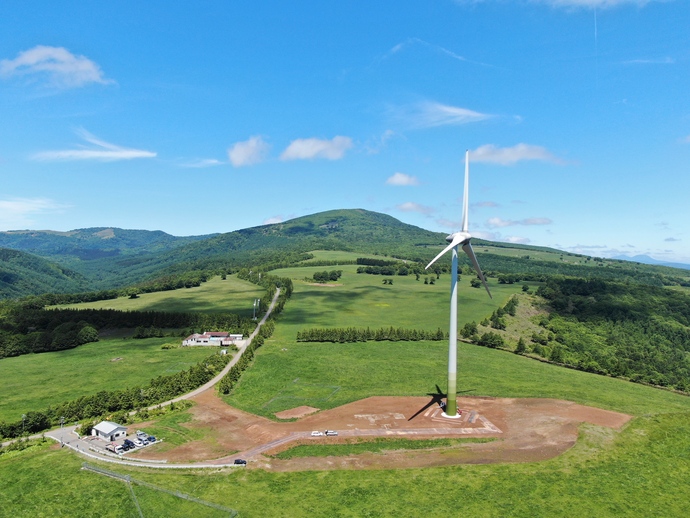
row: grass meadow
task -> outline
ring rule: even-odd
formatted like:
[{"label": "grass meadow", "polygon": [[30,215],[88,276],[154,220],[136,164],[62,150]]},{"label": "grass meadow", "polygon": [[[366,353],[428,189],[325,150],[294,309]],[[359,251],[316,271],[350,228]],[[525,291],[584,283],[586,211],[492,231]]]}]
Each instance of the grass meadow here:
[{"label": "grass meadow", "polygon": [[97,342],[82,345],[73,349],[7,358],[0,360],[0,378],[2,382],[2,397],[0,401],[0,420],[15,421],[21,418],[22,413],[44,409],[48,406],[105,390],[121,389],[143,384],[160,375],[172,374],[188,368],[210,355],[212,349],[191,347],[163,350],[161,346],[167,343],[181,344],[181,339],[168,337],[147,339],[115,338],[103,339]]},{"label": "grass meadow", "polygon": [[[355,274],[356,266],[342,266],[343,274],[336,286],[322,286],[304,282],[304,278],[324,268],[315,267],[284,269],[276,273],[294,278],[294,294],[278,319],[275,333],[257,353],[254,365],[246,371],[232,394],[224,398],[229,404],[250,412],[272,418],[275,412],[304,405],[328,409],[372,395],[423,395],[435,391],[436,383],[444,389],[447,378],[447,341],[339,343],[296,343],[296,331],[309,327],[376,327],[388,326],[426,329],[447,328],[449,275],[442,275],[435,285],[425,285],[413,276],[395,277],[393,286],[383,285],[381,276]],[[690,410],[690,398],[616,379],[558,367],[502,351],[459,343],[458,356],[458,388],[463,394],[505,397],[553,397],[637,415]],[[463,279],[459,292],[459,326],[467,321],[484,319],[522,288],[517,285],[490,284],[494,299],[489,299],[485,291],[469,287],[469,280]]]},{"label": "grass meadow", "polygon": [[[498,517],[505,516],[528,517],[579,516],[587,517],[650,516],[678,517],[690,515],[688,488],[690,481],[690,416],[686,414],[664,414],[634,419],[619,435],[595,426],[582,426],[580,440],[572,449],[557,458],[542,462],[495,465],[463,465],[424,469],[311,471],[288,473],[275,473],[254,469],[163,471],[104,466],[171,490],[178,490],[204,500],[236,509],[242,518],[263,517],[394,517],[408,516],[443,517],[460,515]],[[39,447],[0,457],[0,479],[4,481],[0,515],[14,518],[49,516],[91,516],[105,513],[114,517],[137,516],[129,490],[124,483],[80,470],[81,458],[64,450],[49,450]],[[215,510],[168,496],[162,493],[133,486],[145,517],[216,516]]]},{"label": "grass meadow", "polygon": [[264,291],[261,287],[239,279],[234,275],[230,275],[223,281],[220,276],[214,277],[197,287],[166,291],[140,294],[138,298],[132,299],[125,297],[109,300],[59,306],[60,307],[83,309],[110,309],[130,311],[198,312],[205,313],[228,312],[247,317],[252,317],[254,299],[262,296]]},{"label": "grass meadow", "polygon": [[[459,343],[459,388],[464,394],[509,397],[554,397],[637,415],[620,433],[590,425],[581,426],[579,442],[562,456],[544,462],[489,465],[462,465],[424,469],[311,471],[283,473],[254,469],[187,470],[180,471],[104,466],[148,482],[238,510],[243,518],[285,517],[490,516],[546,517],[561,516],[690,516],[690,398],[628,382],[558,367],[506,352]],[[246,411],[272,417],[274,412],[306,404],[324,409],[373,395],[425,395],[446,383],[447,342],[377,342],[342,344],[295,342],[296,331],[309,327],[402,327],[433,330],[447,328],[449,275],[442,275],[435,285],[426,285],[412,277],[394,277],[393,286],[382,285],[382,277],[355,273],[356,266],[290,268],[273,273],[295,279],[295,292],[277,319],[275,332],[257,352],[253,363],[226,401]],[[40,446],[0,455],[0,517],[73,516],[109,515],[115,517],[138,516],[130,491],[124,483],[80,470],[82,458],[65,450]],[[217,516],[215,510],[137,485],[132,487],[145,517]],[[494,299],[489,299],[484,290],[470,288],[466,276],[460,286],[459,322],[484,319],[521,287],[490,283]],[[149,428],[177,444],[201,438],[184,428],[186,413],[168,415]],[[302,280],[323,269],[343,269],[343,276],[335,286],[317,286]],[[81,392],[97,379],[65,363],[71,377],[63,384],[82,383]],[[143,357],[174,353],[153,345]],[[27,381],[32,392],[41,381]],[[170,301],[157,309],[174,307]],[[46,386],[55,387],[58,376]],[[115,352],[106,359],[125,355]]]}]

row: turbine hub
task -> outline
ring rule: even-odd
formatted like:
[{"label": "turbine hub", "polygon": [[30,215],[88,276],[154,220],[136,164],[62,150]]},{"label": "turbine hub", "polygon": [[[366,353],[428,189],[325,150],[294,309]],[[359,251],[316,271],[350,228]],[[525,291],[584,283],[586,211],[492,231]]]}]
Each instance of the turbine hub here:
[{"label": "turbine hub", "polygon": [[457,232],[447,236],[445,239],[448,243],[456,242],[459,244],[463,244],[467,242],[472,236],[467,232]]}]

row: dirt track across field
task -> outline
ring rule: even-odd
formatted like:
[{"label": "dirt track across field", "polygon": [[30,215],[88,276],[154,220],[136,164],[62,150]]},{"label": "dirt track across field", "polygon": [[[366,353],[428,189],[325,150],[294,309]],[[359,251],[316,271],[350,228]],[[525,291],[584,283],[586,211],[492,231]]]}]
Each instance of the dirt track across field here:
[{"label": "dirt track across field", "polygon": [[[140,456],[150,459],[165,459],[170,463],[202,462],[206,464],[229,464],[236,458],[249,459],[249,466],[278,471],[351,469],[383,469],[438,466],[465,463],[491,463],[539,461],[557,456],[573,446],[578,438],[578,426],[583,422],[618,430],[632,417],[624,414],[588,407],[563,400],[466,397],[458,398],[458,408],[462,410],[460,419],[443,418],[440,408],[425,397],[371,397],[336,408],[312,414],[293,422],[277,422],[232,408],[223,402],[211,389],[193,398],[197,405],[190,409],[194,419],[184,425],[193,428],[202,428],[207,432],[204,440],[190,442],[165,452],[145,451]],[[280,460],[267,456],[296,445],[315,442],[324,444],[379,437],[403,438],[480,437],[495,438],[492,442],[468,443],[452,448],[362,454],[343,457],[317,457]],[[311,437],[311,430],[325,431],[338,430],[338,437]]]}]

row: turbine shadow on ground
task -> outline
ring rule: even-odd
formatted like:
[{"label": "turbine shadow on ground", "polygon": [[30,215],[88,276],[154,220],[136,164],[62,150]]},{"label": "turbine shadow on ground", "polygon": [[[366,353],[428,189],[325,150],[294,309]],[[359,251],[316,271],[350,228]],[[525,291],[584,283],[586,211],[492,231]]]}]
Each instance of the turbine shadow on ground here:
[{"label": "turbine shadow on ground", "polygon": [[[411,421],[429,408],[435,404],[443,408],[443,401],[447,396],[447,394],[443,392],[438,384],[435,384],[436,392],[428,393],[425,395],[431,396],[432,399],[413,415],[408,419],[408,422]],[[469,389],[462,391],[457,391],[455,395],[468,393],[476,391],[474,389]]]}]

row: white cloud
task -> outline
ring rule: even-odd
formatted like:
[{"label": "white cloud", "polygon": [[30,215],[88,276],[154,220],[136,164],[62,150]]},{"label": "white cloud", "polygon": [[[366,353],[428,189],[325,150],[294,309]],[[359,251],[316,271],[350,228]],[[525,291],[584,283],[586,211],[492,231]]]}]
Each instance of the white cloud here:
[{"label": "white cloud", "polygon": [[433,213],[433,208],[429,207],[413,202],[408,202],[401,204],[397,205],[395,208],[403,212],[415,212],[426,215]]},{"label": "white cloud", "polygon": [[390,177],[386,180],[386,184],[390,185],[399,186],[416,186],[420,184],[417,178],[400,172],[396,172]]},{"label": "white cloud", "polygon": [[498,217],[494,217],[487,220],[487,225],[492,228],[500,228],[504,227],[520,225],[524,226],[543,225],[548,225],[552,223],[552,220],[548,218],[528,218],[521,220],[505,220]]},{"label": "white cloud", "polygon": [[352,139],[344,136],[337,136],[330,140],[320,139],[316,138],[300,139],[293,140],[280,156],[281,160],[291,160],[323,158],[330,160],[337,160],[343,158],[347,150],[353,146]]},{"label": "white cloud", "polygon": [[284,220],[282,216],[274,216],[264,220],[262,223],[264,225],[282,223]]},{"label": "white cloud", "polygon": [[[641,7],[656,0],[532,0],[530,0],[534,3],[546,4],[555,7],[578,8],[608,8],[626,5],[635,5]],[[657,0],[658,1],[667,1],[665,0]]]},{"label": "white cloud", "polygon": [[0,77],[47,77],[49,86],[60,88],[72,88],[81,87],[91,83],[109,84],[115,82],[105,78],[100,66],[84,56],[73,54],[63,47],[55,47],[39,45],[28,50],[20,52],[16,58],[11,60],[5,59],[0,61]]},{"label": "white cloud", "polygon": [[96,147],[89,149],[85,148],[81,149],[56,150],[40,152],[34,155],[33,159],[41,161],[60,160],[96,160],[105,161],[128,160],[140,158],[152,158],[158,156],[155,152],[123,147],[103,141],[85,130],[81,129],[76,132],[81,138]]},{"label": "white cloud", "polygon": [[654,59],[634,59],[621,62],[626,65],[634,65],[639,64],[643,65],[652,64],[652,65],[657,64],[674,64],[675,60],[669,56],[664,58]]},{"label": "white cloud", "polygon": [[458,61],[487,66],[491,66],[484,63],[474,61],[466,58],[446,48],[436,44],[431,43],[416,37],[412,37],[392,47],[380,60],[384,60],[410,46],[419,45],[426,47],[436,52],[444,55]]},{"label": "white cloud", "polygon": [[34,223],[33,216],[37,216],[42,214],[60,212],[69,206],[60,204],[52,200],[44,198],[14,198],[12,199],[0,200],[0,228],[16,230],[31,227]]},{"label": "white cloud", "polygon": [[682,240],[677,238],[671,237],[664,239],[665,242],[678,242]]},{"label": "white cloud", "polygon": [[[649,3],[656,1],[664,2],[670,0],[525,0],[525,2],[548,5],[553,7],[576,8],[587,8],[596,9],[609,8],[626,5],[632,5],[642,7]],[[492,0],[454,0],[459,4],[476,4]],[[500,1],[508,1],[506,0],[497,0]]]},{"label": "white cloud", "polygon": [[521,143],[511,147],[500,148],[492,144],[483,145],[470,152],[470,157],[472,161],[477,162],[491,163],[503,165],[512,165],[520,161],[529,160],[536,160],[547,161],[557,163],[563,162],[543,147]]},{"label": "white cloud", "polygon": [[517,244],[528,244],[530,241],[530,239],[525,237],[514,236],[510,236],[505,239],[506,242]]},{"label": "white cloud", "polygon": [[387,129],[379,136],[371,139],[363,146],[365,150],[368,154],[378,154],[382,149],[386,147],[389,141],[395,137],[400,135],[393,131],[394,130]]},{"label": "white cloud", "polygon": [[414,128],[426,128],[450,125],[459,125],[482,121],[493,117],[493,115],[478,112],[464,108],[452,106],[430,101],[426,101],[403,107],[395,110],[397,118]]},{"label": "white cloud", "polygon": [[181,163],[181,167],[190,168],[202,168],[213,167],[219,165],[223,165],[225,162],[220,161],[216,159],[200,159],[182,164]]},{"label": "white cloud", "polygon": [[487,221],[487,225],[493,228],[511,226],[516,224],[515,222],[508,220],[504,220],[498,217],[493,217],[495,218],[491,218]]},{"label": "white cloud", "polygon": [[492,201],[482,201],[484,202],[479,202],[472,204],[471,203],[471,207],[478,208],[496,208],[501,206],[497,203]]},{"label": "white cloud", "polygon": [[462,226],[460,221],[449,220],[444,218],[436,219],[436,223],[445,228],[454,229],[458,229]]},{"label": "white cloud", "polygon": [[269,144],[264,141],[261,136],[252,136],[246,141],[238,142],[232,145],[228,150],[228,156],[231,163],[234,167],[239,167],[251,165],[259,163],[263,161],[270,148]]}]

